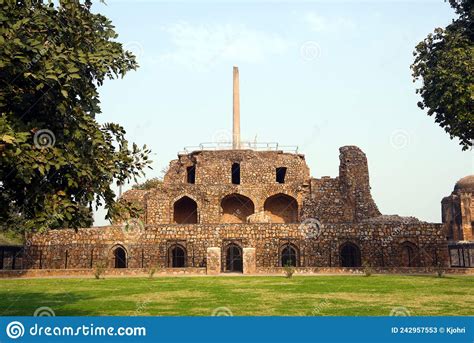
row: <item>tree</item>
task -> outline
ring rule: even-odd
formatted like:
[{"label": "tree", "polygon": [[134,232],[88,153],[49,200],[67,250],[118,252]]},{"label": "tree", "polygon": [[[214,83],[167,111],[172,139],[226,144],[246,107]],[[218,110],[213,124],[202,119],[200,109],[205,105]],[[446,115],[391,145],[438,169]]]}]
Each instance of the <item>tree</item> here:
[{"label": "tree", "polygon": [[120,185],[143,174],[144,170],[149,164],[147,148],[129,144],[125,137],[125,131],[120,125],[112,123],[101,125],[95,119],[100,112],[98,88],[105,80],[124,76],[126,72],[138,68],[133,54],[122,49],[112,24],[105,16],[91,12],[92,1],[62,0],[58,3],[38,0],[21,0],[17,1],[0,1],[0,226],[22,232],[68,227],[76,228],[92,225],[92,210],[103,204],[107,210],[107,219],[112,219],[127,211],[136,217],[138,210],[128,203],[115,201],[115,194],[111,188],[112,183]]},{"label": "tree", "polygon": [[451,22],[445,29],[437,28],[416,46],[414,53],[415,59],[411,67],[413,72],[414,81],[421,79],[423,84],[416,92],[421,95],[422,99],[417,105],[422,109],[427,109],[427,114],[434,117],[436,122],[449,134],[451,139],[457,136],[464,151],[472,146],[474,138],[474,13],[474,2],[470,0],[449,0],[450,4],[454,9],[458,17]]}]

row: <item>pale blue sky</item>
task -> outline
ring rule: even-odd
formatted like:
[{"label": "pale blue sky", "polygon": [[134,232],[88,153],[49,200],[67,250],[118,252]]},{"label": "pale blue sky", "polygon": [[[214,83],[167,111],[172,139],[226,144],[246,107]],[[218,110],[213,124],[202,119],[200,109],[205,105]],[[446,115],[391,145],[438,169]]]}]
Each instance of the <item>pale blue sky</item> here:
[{"label": "pale blue sky", "polygon": [[[315,177],[338,175],[339,157],[338,148],[344,145],[357,145],[367,154],[373,196],[383,214],[413,215],[423,220],[440,222],[440,200],[450,193],[457,179],[474,172],[473,152],[462,152],[459,146],[416,105],[418,100],[409,67],[412,62],[414,46],[437,26],[446,26],[455,14],[444,1],[394,2],[254,2],[248,1],[239,3],[197,2],[108,1],[106,5],[96,4],[94,9],[109,17],[115,25],[121,42],[138,56],[140,68],[123,79],[107,82],[100,90],[103,114],[98,117],[99,122],[116,121],[125,127],[130,141],[148,145],[153,151],[153,169],[146,173],[149,178],[159,176],[162,169],[183,147],[224,138],[232,128],[232,65],[239,65],[241,90],[241,129],[243,139],[292,145],[298,145]],[[96,225],[106,224],[102,210],[96,216]]]}]

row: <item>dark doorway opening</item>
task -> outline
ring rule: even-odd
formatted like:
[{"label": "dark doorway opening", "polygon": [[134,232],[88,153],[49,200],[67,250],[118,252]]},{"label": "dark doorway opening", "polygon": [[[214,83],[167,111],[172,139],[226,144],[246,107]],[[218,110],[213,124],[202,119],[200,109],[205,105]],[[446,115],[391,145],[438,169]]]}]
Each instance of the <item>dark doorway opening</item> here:
[{"label": "dark doorway opening", "polygon": [[234,244],[230,244],[227,248],[226,251],[226,271],[233,272],[243,272],[243,263],[242,250],[238,245]]},{"label": "dark doorway opening", "polygon": [[125,268],[127,267],[126,252],[122,247],[117,247],[114,251],[114,267],[117,268]]},{"label": "dark doorway opening", "polygon": [[231,174],[232,178],[232,184],[240,184],[241,180],[240,175],[240,164],[238,163],[233,163],[232,166]]},{"label": "dark doorway opening", "polygon": [[418,252],[417,246],[411,243],[407,242],[402,245],[401,258],[401,266],[404,267],[417,267],[419,266],[418,257]]},{"label": "dark doorway opening", "polygon": [[290,244],[286,244],[282,250],[281,255],[281,266],[284,267],[286,266],[297,267],[297,249]]},{"label": "dark doorway opening", "polygon": [[281,183],[285,183],[285,180],[287,169],[286,167],[280,167],[276,168],[276,182]]},{"label": "dark doorway opening", "polygon": [[196,168],[194,165],[186,168],[187,174],[187,183],[191,184],[195,184],[195,174]]},{"label": "dark doorway opening", "polygon": [[359,247],[354,244],[350,243],[345,243],[341,249],[341,266],[344,267],[360,267],[361,265],[361,255]]},{"label": "dark doorway opening", "polygon": [[184,268],[186,265],[186,252],[184,248],[179,245],[175,245],[171,247],[170,252],[170,266],[173,268]]}]

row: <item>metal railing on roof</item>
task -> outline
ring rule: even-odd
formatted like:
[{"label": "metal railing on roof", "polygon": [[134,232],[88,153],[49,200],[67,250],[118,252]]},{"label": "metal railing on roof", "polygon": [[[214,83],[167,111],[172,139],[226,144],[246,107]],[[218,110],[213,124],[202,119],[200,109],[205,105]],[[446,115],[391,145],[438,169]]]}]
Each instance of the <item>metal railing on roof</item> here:
[{"label": "metal railing on roof", "polygon": [[[298,146],[292,146],[280,145],[275,142],[244,142],[246,141],[240,143],[240,150],[244,150],[265,151],[281,151],[289,153],[298,153]],[[196,146],[190,146],[184,147],[184,150],[179,152],[179,154],[188,154],[195,151],[206,151],[229,150],[233,150],[233,146],[232,142],[206,142],[200,144]]]}]

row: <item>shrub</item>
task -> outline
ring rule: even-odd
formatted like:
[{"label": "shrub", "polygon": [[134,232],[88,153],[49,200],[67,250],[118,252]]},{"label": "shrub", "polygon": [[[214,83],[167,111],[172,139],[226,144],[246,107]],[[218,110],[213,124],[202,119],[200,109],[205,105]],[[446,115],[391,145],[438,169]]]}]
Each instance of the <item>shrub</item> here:
[{"label": "shrub", "polygon": [[371,266],[369,265],[371,264],[365,263],[363,265],[363,271],[365,276],[368,277],[372,275],[373,274],[373,270]]},{"label": "shrub", "polygon": [[437,275],[439,278],[444,277],[445,273],[445,271],[444,267],[442,263],[438,262],[436,269]]},{"label": "shrub", "polygon": [[95,268],[94,275],[96,279],[100,279],[101,275],[104,273],[105,269],[105,263],[101,262],[100,262],[98,263],[97,263]]},{"label": "shrub", "polygon": [[148,273],[148,275],[150,279],[153,278],[153,277],[156,272],[156,268],[149,268]]},{"label": "shrub", "polygon": [[292,278],[292,277],[295,272],[295,268],[288,263],[284,266],[285,273],[285,277],[288,278]]}]

